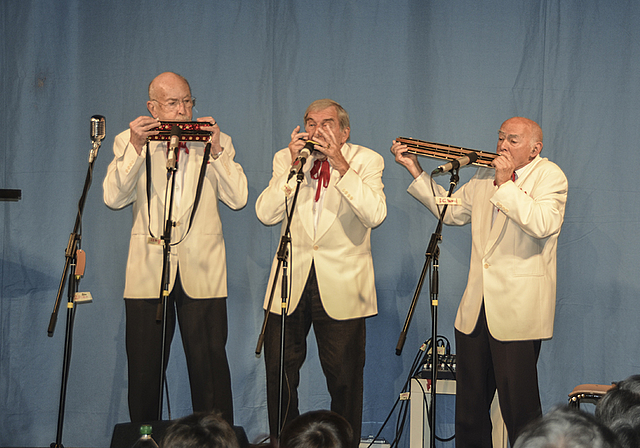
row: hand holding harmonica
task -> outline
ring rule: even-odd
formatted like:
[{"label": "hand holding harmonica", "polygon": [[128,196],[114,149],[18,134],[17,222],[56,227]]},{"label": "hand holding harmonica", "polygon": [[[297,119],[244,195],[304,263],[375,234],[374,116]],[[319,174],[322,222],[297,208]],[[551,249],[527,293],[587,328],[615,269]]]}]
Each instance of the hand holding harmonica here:
[{"label": "hand holding harmonica", "polygon": [[138,155],[140,155],[143,147],[149,139],[159,133],[158,126],[160,125],[160,121],[150,116],[141,116],[129,123],[130,133],[130,143],[135,149]]},{"label": "hand holding harmonica", "polygon": [[408,150],[409,148],[407,144],[397,139],[392,142],[390,150],[393,155],[394,155],[396,162],[405,167],[414,178],[419,177],[423,171],[422,167],[421,167],[416,154]]},{"label": "hand holding harmonica", "polygon": [[302,148],[306,145],[309,135],[309,133],[305,132],[300,132],[301,128],[298,124],[291,134],[291,140],[288,145],[291,155],[292,159],[292,163],[296,161]]},{"label": "hand holding harmonica", "polygon": [[220,144],[220,128],[216,120],[210,116],[208,117],[202,117],[197,119],[197,123],[199,123],[201,131],[205,132],[209,132],[209,138],[204,140],[211,143],[211,154],[212,158],[217,159],[221,155],[224,150]]}]

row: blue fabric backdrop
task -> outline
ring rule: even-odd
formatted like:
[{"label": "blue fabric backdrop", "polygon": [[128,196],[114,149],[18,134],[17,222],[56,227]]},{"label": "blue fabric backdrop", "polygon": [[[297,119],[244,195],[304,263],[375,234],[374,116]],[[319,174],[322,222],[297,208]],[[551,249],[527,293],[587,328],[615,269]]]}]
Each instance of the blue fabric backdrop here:
[{"label": "blue fabric backdrop", "polygon": [[[543,345],[539,368],[544,410],[565,401],[573,386],[584,382],[606,383],[640,372],[640,274],[640,188],[633,176],[639,165],[640,53],[640,3],[630,0],[546,0],[519,2],[508,0],[315,0],[205,0],[165,1],[3,0],[0,4],[1,49],[0,188],[22,189],[22,201],[1,203],[0,348],[0,446],[46,446],[55,440],[66,315],[63,307],[53,338],[46,334],[87,168],[90,117],[96,113],[107,117],[107,137],[95,164],[94,180],[85,205],[82,233],[89,264],[79,289],[93,293],[93,303],[77,307],[63,440],[66,447],[108,447],[114,425],[128,420],[123,300],[124,271],[131,220],[130,209],[111,211],[103,204],[101,183],[111,159],[112,138],[145,110],[147,83],[161,71],[173,70],[187,77],[198,100],[196,116],[212,115],[232,138],[249,181],[249,204],[238,213],[222,207],[229,271],[229,353],[233,382],[235,417],[254,441],[267,431],[263,361],[253,355],[262,319],[261,305],[271,259],[277,247],[278,228],[265,227],[255,218],[254,201],[270,179],[272,155],[286,144],[310,101],[330,96],[351,112],[352,141],[374,149],[384,156],[388,219],[371,234],[380,314],[368,320],[363,434],[376,433],[405,382],[413,356],[431,331],[428,301],[422,296],[401,357],[394,352],[436,219],[405,192],[411,178],[388,151],[394,137],[405,136],[494,152],[498,126],[508,117],[521,114],[540,122],[545,132],[544,155],[562,166],[570,182],[569,199],[559,246],[556,327],[554,338]],[[470,248],[469,228],[445,228],[441,247],[439,333],[452,340],[455,311],[465,284]],[[191,413],[188,381],[178,337],[173,347],[168,376],[173,418]],[[328,407],[327,395],[315,350],[311,350],[302,378],[301,410]],[[422,158],[424,169],[434,169],[441,161]],[[460,177],[468,180],[474,169],[464,168]],[[393,439],[391,426],[382,435]]]}]

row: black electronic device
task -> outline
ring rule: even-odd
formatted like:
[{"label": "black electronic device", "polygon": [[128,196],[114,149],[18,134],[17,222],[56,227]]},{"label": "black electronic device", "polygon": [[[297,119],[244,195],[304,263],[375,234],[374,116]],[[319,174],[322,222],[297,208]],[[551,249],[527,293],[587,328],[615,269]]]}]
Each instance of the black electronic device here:
[{"label": "black electronic device", "polygon": [[[438,364],[437,379],[455,380],[456,376],[456,354],[438,354]],[[427,379],[432,379],[431,358],[430,352],[423,361],[422,367],[415,376],[416,378]]]}]

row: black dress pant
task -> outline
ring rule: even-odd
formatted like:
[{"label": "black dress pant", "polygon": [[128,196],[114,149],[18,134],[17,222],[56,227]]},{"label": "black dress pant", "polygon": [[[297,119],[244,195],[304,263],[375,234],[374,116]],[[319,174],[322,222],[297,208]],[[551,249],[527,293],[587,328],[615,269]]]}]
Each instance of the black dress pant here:
[{"label": "black dress pant", "polygon": [[456,440],[456,448],[492,448],[490,409],[492,400],[497,389],[501,412],[508,431],[509,439],[512,447],[520,431],[531,421],[542,415],[538,386],[537,363],[541,344],[541,340],[530,340],[505,342],[497,340],[490,335],[487,325],[484,304],[474,331],[468,335],[455,330],[457,358],[456,420],[455,424]]},{"label": "black dress pant", "polygon": [[[297,389],[299,384],[299,372],[305,360],[307,349],[306,340],[312,324],[317,342],[319,358],[331,398],[331,410],[343,416],[351,424],[354,436],[353,447],[357,447],[360,440],[362,420],[363,374],[365,359],[366,326],[364,318],[345,320],[335,320],[327,315],[321,302],[313,264],[300,301],[296,309],[285,321],[285,340],[282,420],[283,427],[299,414]],[[271,435],[275,436],[278,432],[278,422],[281,316],[271,312],[268,319],[264,344],[266,370],[268,411]]]},{"label": "black dress pant", "polygon": [[[165,349],[165,369],[168,362],[171,342],[174,334],[176,315],[179,324],[189,377],[193,411],[198,412],[220,411],[225,420],[233,425],[233,408],[230,373],[226,352],[227,328],[226,298],[204,299],[191,299],[184,293],[178,273],[174,287],[167,299],[167,341]],[[159,299],[125,299],[126,309],[126,346],[128,362],[128,397],[131,422],[153,421],[158,419],[162,336],[162,324],[156,321],[156,315]]]}]

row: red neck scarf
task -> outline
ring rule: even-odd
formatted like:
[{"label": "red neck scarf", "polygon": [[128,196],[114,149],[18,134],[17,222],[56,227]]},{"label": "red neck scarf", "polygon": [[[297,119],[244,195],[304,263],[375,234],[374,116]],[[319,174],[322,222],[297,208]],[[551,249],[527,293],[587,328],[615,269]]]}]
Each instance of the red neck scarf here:
[{"label": "red neck scarf", "polygon": [[315,160],[314,165],[310,172],[311,177],[318,180],[316,193],[315,198],[316,203],[319,200],[320,194],[323,187],[325,188],[329,185],[330,177],[330,166],[327,160],[322,161],[318,160]]}]

